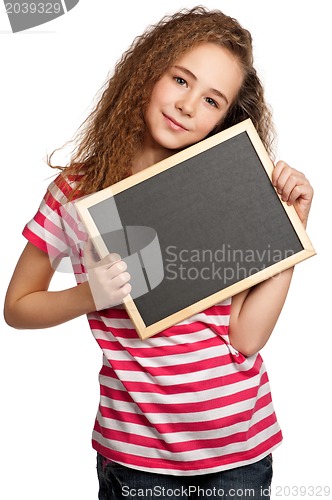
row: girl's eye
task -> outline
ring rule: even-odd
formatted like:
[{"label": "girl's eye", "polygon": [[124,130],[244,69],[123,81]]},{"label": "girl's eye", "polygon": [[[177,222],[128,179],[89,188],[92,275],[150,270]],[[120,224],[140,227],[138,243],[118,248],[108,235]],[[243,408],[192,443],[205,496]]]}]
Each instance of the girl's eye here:
[{"label": "girl's eye", "polygon": [[188,83],[181,77],[176,77],[174,78],[176,82],[180,85],[184,86]]},{"label": "girl's eye", "polygon": [[218,105],[214,99],[207,97],[206,100],[207,103],[211,105],[211,106],[218,107]]}]

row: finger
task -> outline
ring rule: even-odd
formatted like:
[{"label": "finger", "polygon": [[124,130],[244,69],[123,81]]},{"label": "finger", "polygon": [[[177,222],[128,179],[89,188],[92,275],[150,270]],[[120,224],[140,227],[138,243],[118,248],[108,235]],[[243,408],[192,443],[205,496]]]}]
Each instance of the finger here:
[{"label": "finger", "polygon": [[282,169],[276,182],[276,188],[279,195],[285,195],[287,199],[290,192],[294,187],[296,185],[303,185],[306,181],[304,174],[292,168],[287,165]]},{"label": "finger", "polygon": [[113,297],[113,301],[114,305],[118,305],[122,303],[125,297],[127,297],[130,293],[132,289],[131,285],[128,283],[125,284],[125,285],[115,292],[114,291]]},{"label": "finger", "polygon": [[273,170],[272,175],[272,179],[271,177],[272,182],[275,187],[277,186],[278,178],[279,180],[280,175],[285,168],[290,168],[286,163],[282,161],[278,161]]},{"label": "finger", "polygon": [[131,278],[130,274],[127,272],[123,272],[112,278],[111,279],[111,285],[112,289],[116,290],[119,289],[129,282]]},{"label": "finger", "polygon": [[118,276],[126,272],[127,268],[127,264],[124,261],[120,260],[121,261],[117,261],[110,265],[107,265],[107,267],[105,267],[106,275],[108,280],[112,280]]},{"label": "finger", "polygon": [[88,249],[87,256],[86,258],[84,254],[84,260],[85,264],[88,269],[99,267],[103,267],[107,269],[109,268],[116,263],[121,261],[121,256],[115,253],[108,254],[102,259],[97,259],[96,251],[92,252]]},{"label": "finger", "polygon": [[118,263],[122,262],[126,265],[124,261],[121,261],[121,257],[119,254],[115,253],[111,253],[107,255],[104,258],[99,261],[99,264],[104,266],[107,268],[109,268],[113,266]]},{"label": "finger", "polygon": [[293,204],[298,200],[301,198],[301,201],[304,206],[310,205],[312,199],[312,195],[313,191],[309,183],[303,183],[305,184],[295,186],[289,196],[288,201],[289,204]]},{"label": "finger", "polygon": [[292,174],[293,170],[286,164],[284,164],[283,168],[279,169],[278,176],[275,183],[276,191],[277,189],[278,194],[281,194],[288,179]]},{"label": "finger", "polygon": [[302,179],[293,174],[291,174],[286,180],[282,189],[278,186],[278,190],[280,190],[280,193],[282,201],[287,202],[289,201],[289,196],[290,198],[291,193],[297,191],[296,187],[300,185],[303,181]]}]

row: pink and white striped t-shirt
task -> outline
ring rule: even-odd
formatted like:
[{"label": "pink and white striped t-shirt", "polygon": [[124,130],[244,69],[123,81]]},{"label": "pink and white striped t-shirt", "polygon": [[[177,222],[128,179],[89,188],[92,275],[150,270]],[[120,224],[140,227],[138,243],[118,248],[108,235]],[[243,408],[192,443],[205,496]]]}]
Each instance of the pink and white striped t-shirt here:
[{"label": "pink and white striped t-shirt", "polygon": [[[258,461],[280,444],[282,437],[273,406],[268,377],[260,353],[246,358],[229,344],[228,329],[231,304],[230,298],[144,341],[140,340],[125,309],[119,306],[87,315],[90,328],[103,353],[103,365],[100,372],[100,402],[93,431],[92,442],[94,449],[108,459],[136,469],[174,475],[195,475],[220,471]],[[59,176],[49,187],[36,215],[24,228],[23,234],[30,242],[49,254],[52,261],[70,255],[77,283],[81,283],[87,280],[82,258],[83,246],[86,236],[73,202],[67,203],[67,196],[73,187]]]}]

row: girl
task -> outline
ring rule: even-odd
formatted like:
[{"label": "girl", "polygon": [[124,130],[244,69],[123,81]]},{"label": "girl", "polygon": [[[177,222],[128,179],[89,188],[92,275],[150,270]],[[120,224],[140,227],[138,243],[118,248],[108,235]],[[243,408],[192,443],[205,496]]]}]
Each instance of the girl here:
[{"label": "girl", "polygon": [[[36,215],[25,227],[23,233],[28,241],[14,272],[5,301],[5,320],[15,328],[48,328],[86,313],[93,334],[103,351],[103,364],[100,374],[100,403],[93,432],[92,444],[97,453],[97,468],[100,485],[99,500],[146,497],[189,498],[241,498],[247,495],[256,498],[268,498],[272,475],[272,451],[280,444],[282,437],[273,407],[267,374],[259,351],[266,343],[281,312],[292,277],[292,269],[285,271],[276,279],[270,279],[174,326],[143,342],[138,337],[121,302],[130,291],[130,277],[120,256],[112,254],[96,264],[85,242],[87,238],[75,209],[76,199],[104,188],[248,117],[252,120],[267,150],[272,155],[273,130],[271,116],[264,99],[263,88],[253,66],[251,34],[235,20],[219,12],[197,7],[163,19],[136,40],[117,65],[97,105],[85,123],[78,138],[78,144],[70,163],[49,187]],[[272,180],[282,200],[294,206],[305,227],[314,191],[304,175],[280,160],[275,167]],[[56,292],[47,291],[57,262],[65,255],[70,255],[79,286]]]}]

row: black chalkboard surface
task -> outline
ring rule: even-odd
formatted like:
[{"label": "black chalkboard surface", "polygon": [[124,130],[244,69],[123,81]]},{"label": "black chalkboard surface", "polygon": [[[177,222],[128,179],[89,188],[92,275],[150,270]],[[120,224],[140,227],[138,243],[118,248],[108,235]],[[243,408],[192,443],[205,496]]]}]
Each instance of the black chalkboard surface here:
[{"label": "black chalkboard surface", "polygon": [[175,324],[194,314],[274,275],[315,254],[313,247],[294,209],[281,202],[270,180],[273,166],[250,120],[247,120],[191,147],[110,187],[77,202],[76,206],[81,218],[101,257],[110,252],[118,252],[127,263],[133,286],[132,294],[124,303],[141,338],[146,338]]}]

